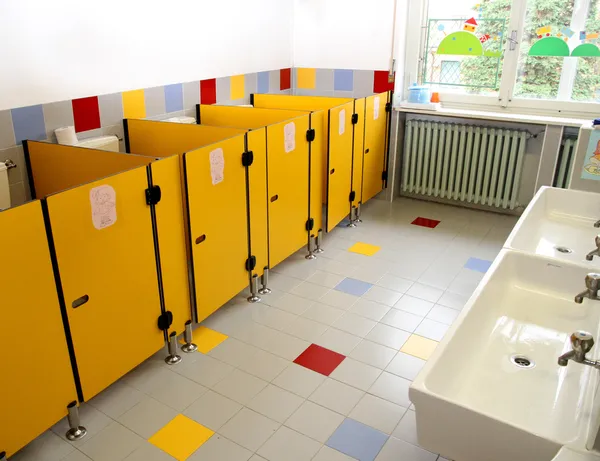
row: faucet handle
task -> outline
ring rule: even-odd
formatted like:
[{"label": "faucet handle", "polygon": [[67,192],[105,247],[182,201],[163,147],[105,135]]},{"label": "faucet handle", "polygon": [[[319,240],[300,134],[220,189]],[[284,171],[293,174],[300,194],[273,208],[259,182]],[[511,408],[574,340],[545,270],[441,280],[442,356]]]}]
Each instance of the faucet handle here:
[{"label": "faucet handle", "polygon": [[594,345],[594,340],[592,334],[584,331],[577,331],[572,333],[570,337],[571,343],[573,348],[576,352],[583,353],[584,355],[592,349]]},{"label": "faucet handle", "polygon": [[588,273],[585,278],[586,287],[590,290],[598,290],[600,287],[600,274],[598,273]]},{"label": "faucet handle", "polygon": [[595,238],[595,243],[596,247],[600,250],[600,234],[598,234]]}]

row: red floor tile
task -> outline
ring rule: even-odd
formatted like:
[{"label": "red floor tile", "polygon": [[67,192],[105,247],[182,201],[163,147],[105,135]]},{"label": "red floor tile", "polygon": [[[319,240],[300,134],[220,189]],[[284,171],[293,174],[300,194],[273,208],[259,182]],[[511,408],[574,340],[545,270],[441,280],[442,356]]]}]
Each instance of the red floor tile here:
[{"label": "red floor tile", "polygon": [[429,228],[434,228],[438,226],[436,225],[439,225],[441,221],[421,217],[417,217],[411,224]]},{"label": "red floor tile", "polygon": [[294,360],[294,363],[324,375],[329,376],[340,364],[346,357],[343,355],[317,345],[311,344],[307,349]]}]

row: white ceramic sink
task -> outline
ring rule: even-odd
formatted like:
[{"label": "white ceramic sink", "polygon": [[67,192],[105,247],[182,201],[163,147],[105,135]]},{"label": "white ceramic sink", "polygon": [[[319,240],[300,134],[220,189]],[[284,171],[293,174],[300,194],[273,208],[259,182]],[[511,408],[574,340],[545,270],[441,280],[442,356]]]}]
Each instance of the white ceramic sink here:
[{"label": "white ceramic sink", "polygon": [[[442,454],[446,458],[464,461],[551,461],[564,444],[583,449],[593,444],[599,419],[598,402],[595,395],[600,379],[600,371],[571,361],[567,367],[558,367],[557,357],[570,349],[569,335],[575,330],[588,330],[600,342],[600,301],[585,299],[581,305],[574,302],[574,296],[585,289],[584,279],[589,268],[564,262],[505,249],[501,252],[458,318],[410,388],[410,397],[416,408],[419,443],[428,450]],[[531,368],[520,368],[510,360],[515,355],[525,356],[536,365]],[[589,358],[596,359],[600,354],[600,344],[592,348]]]},{"label": "white ceramic sink", "polygon": [[[596,248],[594,240],[596,235],[600,234],[600,228],[595,228],[593,224],[600,219],[600,194],[547,187],[542,187],[527,208],[505,243],[505,247],[586,265],[600,269],[600,258],[596,257],[590,262],[586,261],[585,256]],[[568,249],[571,253],[564,253],[558,250],[559,246]]]}]

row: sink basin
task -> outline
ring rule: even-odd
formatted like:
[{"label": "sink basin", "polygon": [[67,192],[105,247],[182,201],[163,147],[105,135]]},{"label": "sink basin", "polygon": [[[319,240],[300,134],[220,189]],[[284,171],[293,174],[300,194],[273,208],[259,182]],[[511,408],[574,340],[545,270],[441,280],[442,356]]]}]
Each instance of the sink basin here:
[{"label": "sink basin", "polygon": [[[415,406],[419,443],[426,449],[460,461],[551,461],[563,445],[578,447],[584,450],[593,443],[598,427],[599,411],[595,394],[600,380],[600,371],[571,361],[566,368],[557,366],[557,357],[570,349],[569,335],[575,330],[587,330],[599,339],[600,327],[600,301],[584,300],[582,304],[575,304],[573,297],[583,289],[587,268],[565,262],[503,249],[458,318],[410,388],[410,398]],[[587,357],[595,360],[600,352],[598,344]]]},{"label": "sink basin", "polygon": [[600,269],[600,258],[594,257],[593,261],[589,262],[584,258],[588,253],[596,248],[594,241],[596,235],[600,234],[600,229],[593,226],[596,221],[600,219],[600,194],[547,187],[542,187],[527,208],[505,243],[505,247],[577,263]]}]

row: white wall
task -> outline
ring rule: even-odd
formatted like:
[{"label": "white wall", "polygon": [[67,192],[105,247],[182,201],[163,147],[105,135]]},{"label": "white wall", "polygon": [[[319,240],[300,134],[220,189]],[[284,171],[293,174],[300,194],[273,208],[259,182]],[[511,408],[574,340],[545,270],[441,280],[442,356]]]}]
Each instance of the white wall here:
[{"label": "white wall", "polygon": [[[294,67],[388,70],[390,60],[393,24],[394,0],[295,0],[294,17]],[[397,14],[399,24],[405,23],[408,0],[398,0]],[[404,35],[404,27],[397,27],[397,35]],[[402,58],[404,49],[402,45]]]},{"label": "white wall", "polygon": [[283,68],[292,67],[292,42],[293,0],[178,0],[169,2],[162,0],[1,0],[0,5],[0,110],[17,107],[181,82]]}]

